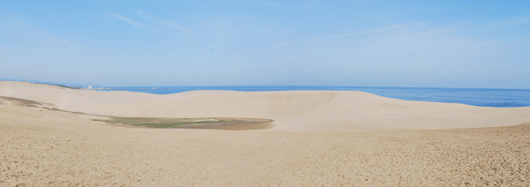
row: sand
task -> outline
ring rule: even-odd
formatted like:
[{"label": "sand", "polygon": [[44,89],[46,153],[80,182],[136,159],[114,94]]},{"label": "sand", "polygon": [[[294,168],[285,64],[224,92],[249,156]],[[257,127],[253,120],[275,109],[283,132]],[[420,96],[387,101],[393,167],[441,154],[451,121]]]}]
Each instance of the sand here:
[{"label": "sand", "polygon": [[439,103],[403,101],[361,92],[337,92],[315,91],[271,92],[198,91],[167,95],[121,92],[103,92],[67,89],[51,86],[17,82],[0,82],[0,96],[25,99],[52,104],[57,109],[97,114],[136,117],[231,117],[272,119],[274,125],[273,129],[242,131],[198,129],[148,129],[111,126],[92,121],[83,115],[22,105],[0,98],[0,154],[0,186],[96,186],[361,186],[412,186],[499,185],[530,186],[530,180],[530,107],[503,109]]}]

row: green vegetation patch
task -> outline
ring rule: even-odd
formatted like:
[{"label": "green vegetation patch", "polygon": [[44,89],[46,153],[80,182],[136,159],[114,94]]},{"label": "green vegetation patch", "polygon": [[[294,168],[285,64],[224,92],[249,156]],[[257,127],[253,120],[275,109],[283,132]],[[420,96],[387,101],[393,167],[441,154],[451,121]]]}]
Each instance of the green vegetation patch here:
[{"label": "green vegetation patch", "polygon": [[74,89],[82,89],[82,87],[76,87],[63,85],[51,84],[49,85],[58,86],[63,88]]},{"label": "green vegetation patch", "polygon": [[52,104],[40,102],[38,102],[30,100],[22,99],[13,97],[1,96],[0,95],[0,99],[2,99],[11,102],[16,105],[18,106],[31,107],[38,107],[39,105],[52,106]]},{"label": "green vegetation patch", "polygon": [[[142,117],[121,117],[102,115],[92,114],[63,110],[57,108],[52,104],[17,98],[12,97],[0,96],[0,105],[11,103],[11,104],[26,107],[36,107],[54,111],[65,112],[75,114],[93,116],[88,118],[93,121],[104,122],[110,124],[134,127],[165,128],[180,128],[203,129],[237,130],[251,130],[271,128],[273,120],[268,119],[250,118],[230,118],[224,117],[202,118],[164,118]],[[90,119],[94,117],[98,118],[100,119]]]},{"label": "green vegetation patch", "polygon": [[227,122],[215,119],[193,118],[147,118],[125,117],[111,117],[112,119],[107,120],[95,119],[91,119],[94,121],[98,121],[129,126],[143,127],[164,128],[172,128],[186,126],[200,125],[216,123]]}]

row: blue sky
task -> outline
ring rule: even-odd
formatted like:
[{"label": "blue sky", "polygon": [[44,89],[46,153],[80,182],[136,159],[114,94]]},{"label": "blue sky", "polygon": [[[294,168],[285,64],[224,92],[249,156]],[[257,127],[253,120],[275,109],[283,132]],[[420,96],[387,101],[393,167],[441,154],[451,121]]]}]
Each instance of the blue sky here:
[{"label": "blue sky", "polygon": [[121,1],[115,0],[71,1],[0,0],[0,79],[30,80],[112,86],[138,86],[273,85],[375,86],[412,87],[524,88],[530,90],[530,1],[362,1],[174,1],[170,0],[150,1]]}]

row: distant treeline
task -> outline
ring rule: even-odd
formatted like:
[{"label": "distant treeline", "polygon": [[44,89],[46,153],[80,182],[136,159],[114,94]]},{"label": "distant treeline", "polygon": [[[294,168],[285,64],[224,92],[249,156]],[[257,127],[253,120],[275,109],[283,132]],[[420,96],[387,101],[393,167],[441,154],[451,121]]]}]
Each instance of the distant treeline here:
[{"label": "distant treeline", "polygon": [[51,83],[35,81],[21,80],[5,79],[0,79],[0,81],[6,81],[23,82],[37,84],[41,84],[45,85],[56,86],[71,89],[83,89],[83,87],[77,86],[69,86],[61,84]]},{"label": "distant treeline", "polygon": [[51,84],[47,84],[50,85],[57,86],[65,88],[74,89],[82,89],[82,87],[76,87],[63,85]]},{"label": "distant treeline", "polygon": [[55,86],[71,89],[83,89],[83,87],[75,86],[70,86],[59,84],[48,83],[44,82],[45,83],[34,83],[37,84],[41,84],[53,86]]}]

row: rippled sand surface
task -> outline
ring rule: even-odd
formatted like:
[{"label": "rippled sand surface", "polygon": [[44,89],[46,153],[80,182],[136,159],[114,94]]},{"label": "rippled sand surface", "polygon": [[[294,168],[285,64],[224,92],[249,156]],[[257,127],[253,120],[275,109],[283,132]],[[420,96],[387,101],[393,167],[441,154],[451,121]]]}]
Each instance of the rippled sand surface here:
[{"label": "rippled sand surface", "polygon": [[385,185],[389,186],[404,185],[444,186],[449,185],[507,185],[530,186],[530,125],[504,127],[449,130],[393,130],[346,132],[297,132],[251,131],[137,129],[114,127],[85,122],[73,114],[12,106],[0,105],[1,117],[0,126],[0,186],[14,186],[18,184],[41,186],[93,186],[97,185],[112,186],[317,186]]},{"label": "rippled sand surface", "polygon": [[[500,127],[488,127],[496,124],[483,119],[457,117],[443,123],[434,120],[446,117],[434,116],[426,126],[445,124],[454,120],[463,119],[473,123],[474,128],[434,129],[361,128],[357,125],[327,123],[311,117],[311,113],[302,115],[304,120],[312,119],[318,121],[307,126],[291,120],[276,124],[279,129],[240,131],[196,129],[161,129],[131,128],[112,126],[89,120],[82,115],[21,104],[12,100],[0,99],[0,186],[207,186],[460,186],[484,186],[489,185],[530,186],[530,123],[511,124],[530,115],[526,108],[507,110],[498,110],[501,114],[494,119],[505,119],[508,123]],[[17,88],[9,87],[0,94],[29,99],[34,96],[40,102],[48,101],[56,106],[68,108],[64,102],[74,102],[67,99],[63,100],[48,95],[32,96],[30,92],[20,92],[16,95],[11,95]],[[455,106],[462,113],[468,112],[470,116],[482,116],[481,109]],[[407,118],[396,118],[395,126],[408,121],[415,123],[412,115]],[[384,105],[391,110],[402,110],[396,105]],[[428,114],[440,113],[434,107]],[[428,122],[429,116],[421,116],[422,120]],[[495,113],[496,109],[488,109],[483,111]],[[480,127],[479,121],[484,121],[484,127]]]}]

